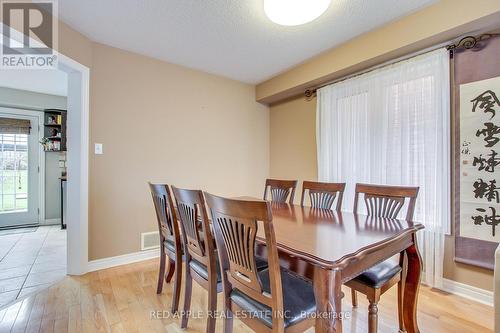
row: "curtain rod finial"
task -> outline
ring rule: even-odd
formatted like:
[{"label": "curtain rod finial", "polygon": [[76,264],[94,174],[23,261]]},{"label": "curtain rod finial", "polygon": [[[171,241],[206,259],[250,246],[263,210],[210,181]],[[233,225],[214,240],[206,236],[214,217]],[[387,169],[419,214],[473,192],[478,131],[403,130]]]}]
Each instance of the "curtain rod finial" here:
[{"label": "curtain rod finial", "polygon": [[317,93],[316,95],[316,89],[307,89],[304,94],[305,97],[307,101],[311,101],[312,99],[316,97]]}]

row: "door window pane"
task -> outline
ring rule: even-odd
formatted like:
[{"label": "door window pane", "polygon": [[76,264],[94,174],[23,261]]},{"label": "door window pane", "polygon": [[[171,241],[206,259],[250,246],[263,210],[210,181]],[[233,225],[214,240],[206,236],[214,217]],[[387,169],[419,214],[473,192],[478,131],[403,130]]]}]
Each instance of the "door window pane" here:
[{"label": "door window pane", "polygon": [[28,135],[24,134],[0,134],[0,204],[0,213],[7,212],[14,212],[27,211],[28,205]]}]

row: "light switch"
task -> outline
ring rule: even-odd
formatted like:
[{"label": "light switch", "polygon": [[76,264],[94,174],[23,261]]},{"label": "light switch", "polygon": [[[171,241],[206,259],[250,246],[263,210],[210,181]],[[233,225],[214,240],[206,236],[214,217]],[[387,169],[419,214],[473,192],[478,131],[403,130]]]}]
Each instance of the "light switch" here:
[{"label": "light switch", "polygon": [[103,154],[103,144],[99,143],[95,143],[95,154],[98,155]]}]

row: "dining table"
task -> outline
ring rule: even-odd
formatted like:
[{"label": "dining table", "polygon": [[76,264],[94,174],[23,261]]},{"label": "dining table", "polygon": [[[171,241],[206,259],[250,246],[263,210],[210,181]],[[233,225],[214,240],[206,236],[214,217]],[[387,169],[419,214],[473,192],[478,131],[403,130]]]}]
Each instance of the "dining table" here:
[{"label": "dining table", "polygon": [[[377,264],[402,252],[406,258],[407,271],[405,275],[403,298],[403,320],[407,333],[418,333],[417,312],[417,305],[422,263],[417,244],[416,232],[424,228],[423,224],[402,219],[394,219],[294,205],[286,203],[270,203],[273,217],[272,221],[279,253],[299,259],[312,267],[313,273],[312,283],[316,302],[315,333],[342,333],[342,309],[341,302],[343,294],[341,290],[342,285]],[[265,243],[264,228],[258,227],[257,242]],[[247,197],[240,197],[237,199],[252,199]]]}]

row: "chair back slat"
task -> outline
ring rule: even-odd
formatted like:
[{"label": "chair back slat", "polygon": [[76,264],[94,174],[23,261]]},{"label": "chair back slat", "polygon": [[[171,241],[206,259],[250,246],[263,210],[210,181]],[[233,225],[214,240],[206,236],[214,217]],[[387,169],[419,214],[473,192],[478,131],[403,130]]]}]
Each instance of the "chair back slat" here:
[{"label": "chair back slat", "polygon": [[309,193],[311,204],[312,207],[326,209],[331,209],[336,197],[336,193],[322,192],[310,191]]},{"label": "chair back slat", "polygon": [[306,190],[307,192],[308,190],[311,207],[315,208],[328,209],[332,209],[336,198],[337,200],[337,204],[335,209],[340,212],[342,203],[344,190],[345,190],[345,183],[328,183],[318,182],[304,181],[302,187],[301,206],[304,206]]},{"label": "chair back slat", "polygon": [[205,202],[202,191],[196,190],[181,189],[171,186],[176,200],[178,213],[185,249],[188,254],[196,260],[207,266],[209,265],[209,259],[208,254],[214,252],[213,239],[210,229],[210,225],[206,210]]},{"label": "chair back slat", "polygon": [[[281,278],[276,243],[272,222],[272,215],[269,203],[265,201],[248,201],[227,199],[206,193],[205,194],[207,202],[214,224],[214,230],[222,269],[223,277],[231,286],[245,293],[257,301],[274,308],[283,308]],[[266,245],[268,252],[268,260],[271,285],[271,294],[264,292],[256,267],[255,251],[256,237],[260,223],[262,223],[266,237]]]},{"label": "chair back slat", "polygon": [[368,215],[377,217],[396,218],[398,215],[405,202],[404,198],[394,197],[382,197],[371,195],[365,194],[364,198],[368,211]]},{"label": "chair back slat", "polygon": [[178,228],[177,219],[170,190],[168,184],[156,184],[148,183],[149,185],[156,213],[161,242],[166,240],[175,241]]},{"label": "chair back slat", "polygon": [[419,187],[388,186],[382,185],[356,184],[354,208],[354,212],[357,213],[359,194],[364,194],[364,199],[368,215],[377,217],[381,217],[395,219],[399,214],[405,203],[406,199],[408,199],[408,205],[406,217],[406,220],[411,220],[413,217],[417,195],[418,195]]},{"label": "chair back slat", "polygon": [[258,293],[262,293],[262,287],[256,270],[255,249],[255,240],[257,229],[257,225],[256,221],[245,219],[237,219],[234,217],[215,213],[216,217],[216,222],[220,230],[223,237],[229,260],[232,278],[243,284]]},{"label": "chair back slat", "polygon": [[271,187],[271,200],[274,202],[280,202],[282,203],[287,201],[289,195],[291,190],[289,189],[280,188],[276,187]]},{"label": "chair back slat", "polygon": [[264,194],[263,199],[267,201],[268,191],[271,195],[271,201],[278,203],[287,203],[287,199],[290,204],[293,204],[296,186],[297,186],[297,180],[287,180],[267,179],[266,181]]},{"label": "chair back slat", "polygon": [[199,219],[198,205],[192,205],[184,203],[179,203],[178,206],[179,217],[181,221],[186,236],[186,244],[190,251],[194,252],[200,256],[205,256],[205,247],[202,240],[198,223]]}]

